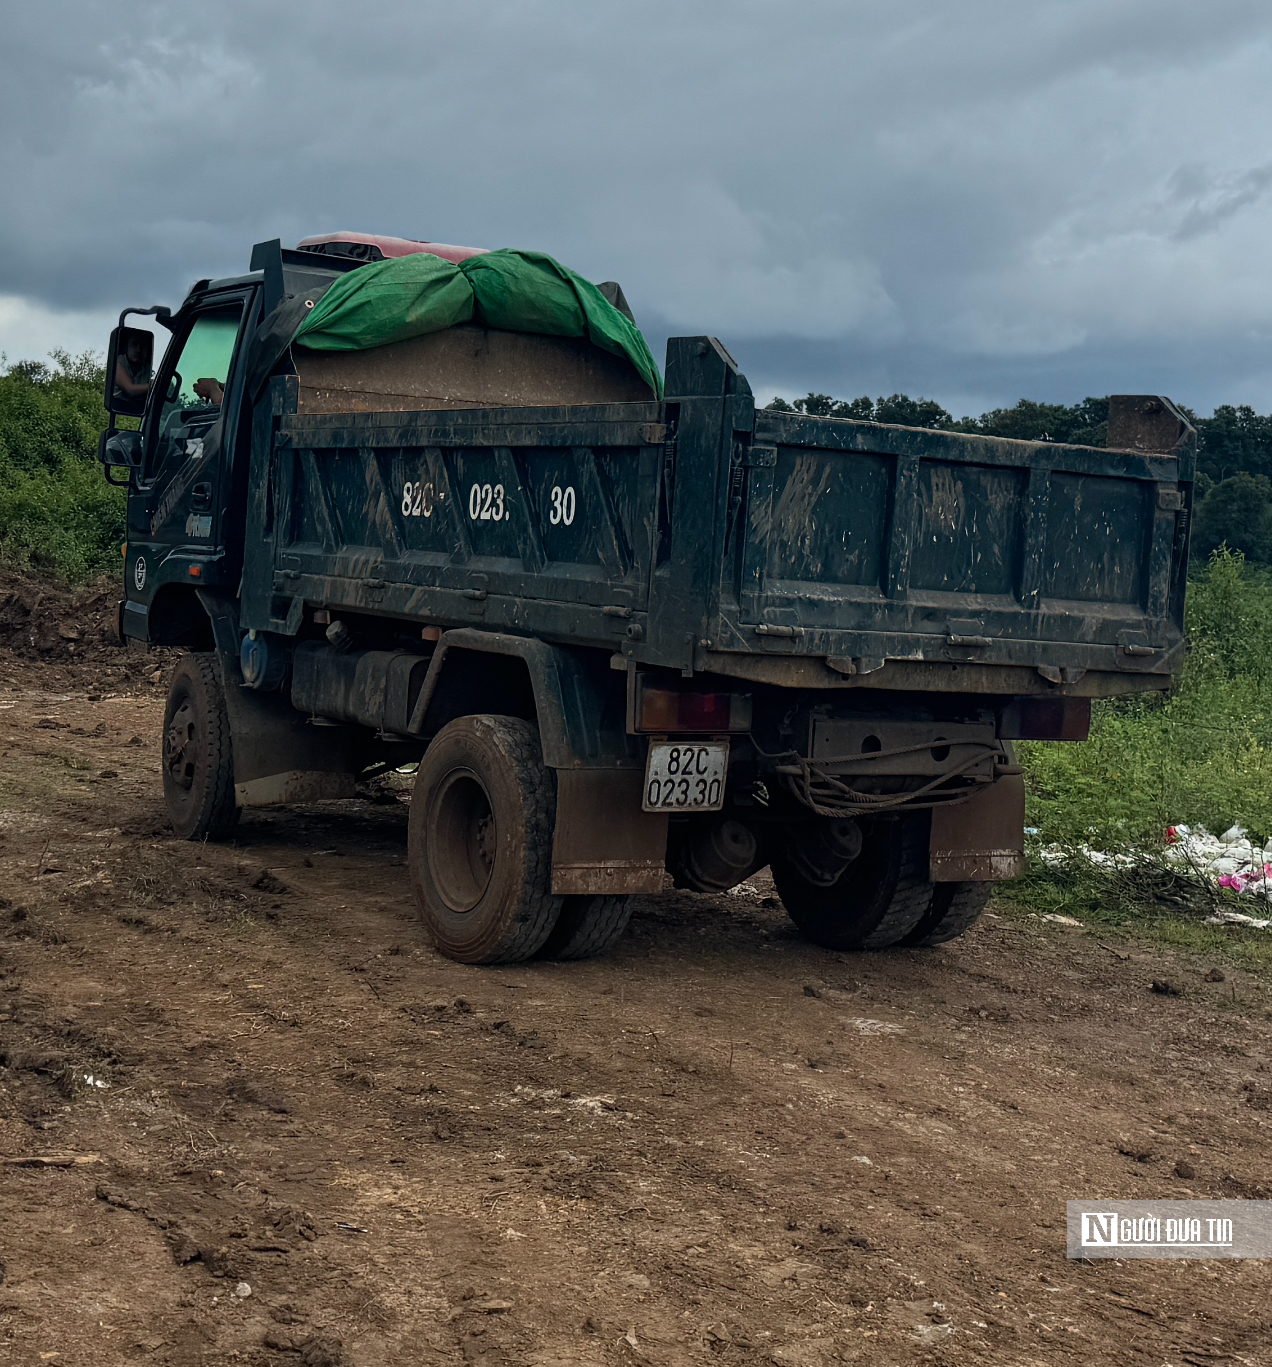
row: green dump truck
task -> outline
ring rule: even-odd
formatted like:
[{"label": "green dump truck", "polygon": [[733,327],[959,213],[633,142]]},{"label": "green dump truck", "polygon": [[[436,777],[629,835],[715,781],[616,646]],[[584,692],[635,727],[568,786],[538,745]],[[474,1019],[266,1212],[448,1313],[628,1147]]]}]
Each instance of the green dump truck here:
[{"label": "green dump truck", "polygon": [[289,248],[260,243],[244,276],[197,282],[179,310],[125,310],[108,353],[107,407],[141,426],[102,435],[107,476],[129,487],[122,636],[183,649],[164,714],[163,783],[178,836],[222,839],[245,807],[350,797],[359,778],[416,765],[409,825],[409,875],[426,925],[443,953],[476,964],[600,953],[623,932],[632,896],[670,886],[722,892],[767,866],[791,918],[816,943],[845,950],[942,943],[974,922],[994,882],[1022,871],[1023,781],[1011,741],[1084,739],[1093,698],[1168,687],[1180,665],[1195,433],[1168,399],[1114,396],[1106,449],[1006,440],[756,409],[748,383],[717,340],[672,338],[661,377],[616,285],[591,286],[547,257],[342,234]]}]

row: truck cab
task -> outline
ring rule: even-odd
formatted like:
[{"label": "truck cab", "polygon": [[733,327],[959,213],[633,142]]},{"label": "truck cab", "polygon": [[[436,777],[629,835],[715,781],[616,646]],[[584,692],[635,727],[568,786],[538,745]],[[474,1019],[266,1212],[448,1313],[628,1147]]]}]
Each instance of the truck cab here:
[{"label": "truck cab", "polygon": [[[155,357],[145,401],[122,402],[116,389],[107,396],[115,416],[139,418],[136,430],[108,429],[101,449],[109,472],[127,472],[127,526],[121,635],[150,644],[212,648],[205,614],[198,609],[196,590],[235,591],[242,568],[244,527],[242,495],[250,453],[252,408],[243,402],[248,354],[262,310],[263,271],[237,277],[197,282],[178,311],[150,310],[167,334],[165,348],[150,342]],[[131,337],[155,339],[156,334],[140,327],[141,311],[125,310],[108,350],[108,388]]]}]

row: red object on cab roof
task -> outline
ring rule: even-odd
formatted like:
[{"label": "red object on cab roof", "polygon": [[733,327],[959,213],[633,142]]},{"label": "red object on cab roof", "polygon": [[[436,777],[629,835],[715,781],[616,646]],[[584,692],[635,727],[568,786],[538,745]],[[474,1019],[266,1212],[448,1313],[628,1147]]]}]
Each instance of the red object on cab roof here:
[{"label": "red object on cab roof", "polygon": [[315,248],[331,243],[357,243],[377,248],[385,259],[399,258],[420,253],[429,253],[454,263],[485,253],[488,249],[437,243],[382,235],[345,231],[308,237],[298,242],[298,249]]}]

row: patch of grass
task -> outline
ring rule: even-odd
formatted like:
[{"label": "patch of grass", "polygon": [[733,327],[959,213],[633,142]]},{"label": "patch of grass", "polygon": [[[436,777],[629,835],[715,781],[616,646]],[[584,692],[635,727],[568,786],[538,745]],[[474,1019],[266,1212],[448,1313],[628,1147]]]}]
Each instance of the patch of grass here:
[{"label": "patch of grass", "polygon": [[1131,923],[1138,937],[1172,948],[1184,949],[1249,971],[1266,973],[1272,966],[1272,936],[1268,932],[1233,926],[1211,926],[1199,921],[1168,915],[1159,917],[1138,918]]},{"label": "patch of grass", "polygon": [[1250,912],[1250,908],[1230,894],[1223,894],[1195,873],[1165,864],[1157,847],[1136,850],[1136,864],[1122,869],[1093,864],[1076,848],[1063,849],[1063,862],[1044,860],[1036,842],[1030,842],[1028,873],[1005,889],[1006,895],[1035,911],[1071,916],[1094,924],[1121,925],[1133,919],[1173,914],[1202,919],[1223,908]]}]

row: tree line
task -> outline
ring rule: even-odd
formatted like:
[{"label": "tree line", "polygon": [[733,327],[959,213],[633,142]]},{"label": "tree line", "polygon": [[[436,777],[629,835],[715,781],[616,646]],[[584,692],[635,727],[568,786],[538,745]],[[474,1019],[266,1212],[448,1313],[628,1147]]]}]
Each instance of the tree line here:
[{"label": "tree line", "polygon": [[[1201,564],[1221,543],[1244,554],[1249,564],[1272,566],[1272,414],[1260,415],[1249,405],[1220,405],[1208,419],[1182,408],[1199,433],[1192,541],[1193,563]],[[896,393],[888,397],[837,400],[827,394],[811,393],[793,403],[777,397],[767,407],[773,410],[1014,438],[1103,447],[1107,440],[1108,398],[1089,397],[1074,405],[1047,404],[1023,399],[1012,407],[996,408],[979,416],[956,419],[936,401]]]}]

